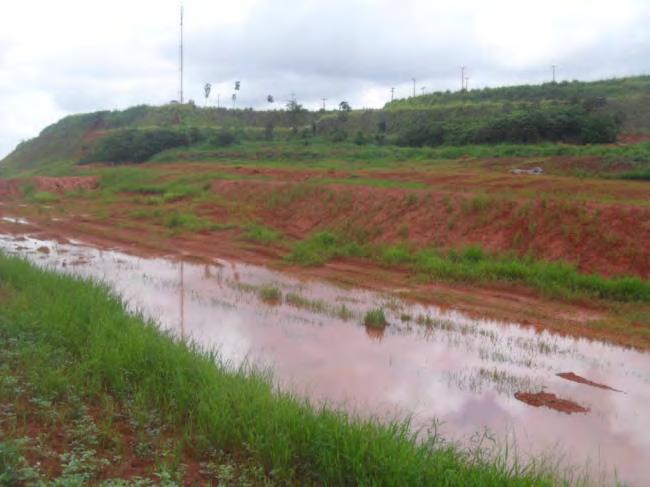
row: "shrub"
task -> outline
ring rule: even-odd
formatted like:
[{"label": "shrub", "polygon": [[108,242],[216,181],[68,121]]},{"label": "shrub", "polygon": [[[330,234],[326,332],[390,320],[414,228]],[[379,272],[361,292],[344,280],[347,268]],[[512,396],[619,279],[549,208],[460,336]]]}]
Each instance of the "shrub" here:
[{"label": "shrub", "polygon": [[124,163],[128,162],[137,163],[145,162],[154,155],[164,150],[188,145],[188,136],[184,132],[166,129],[127,129],[114,132],[101,139],[93,151],[81,160],[82,163],[97,162]]},{"label": "shrub", "polygon": [[210,138],[210,144],[217,147],[225,147],[230,146],[237,142],[237,138],[236,135],[228,130],[221,130]]}]

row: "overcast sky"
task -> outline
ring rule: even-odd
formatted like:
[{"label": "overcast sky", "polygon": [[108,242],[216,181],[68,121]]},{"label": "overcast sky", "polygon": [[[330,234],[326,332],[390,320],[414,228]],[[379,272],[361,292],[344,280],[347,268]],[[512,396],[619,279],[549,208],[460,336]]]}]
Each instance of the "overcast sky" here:
[{"label": "overcast sky", "polygon": [[[346,99],[354,108],[383,106],[390,98],[390,88],[395,86],[396,98],[410,95],[414,76],[418,92],[460,88],[460,65],[468,65],[469,88],[507,84],[543,82],[551,77],[551,64],[557,64],[558,79],[590,79],[650,73],[650,0],[231,0],[185,0],[185,96],[203,104],[203,85],[209,81],[214,86],[209,104],[215,104],[218,92],[224,105],[231,106],[234,80],[242,80],[237,106],[269,107],[265,95],[274,94],[278,108],[294,93],[299,102],[314,110],[325,97],[330,107]],[[178,98],[178,64],[179,4],[177,0],[3,0],[0,16],[0,158],[9,153],[18,142],[37,135],[41,129],[69,113],[124,108],[138,103],[161,104]]]}]

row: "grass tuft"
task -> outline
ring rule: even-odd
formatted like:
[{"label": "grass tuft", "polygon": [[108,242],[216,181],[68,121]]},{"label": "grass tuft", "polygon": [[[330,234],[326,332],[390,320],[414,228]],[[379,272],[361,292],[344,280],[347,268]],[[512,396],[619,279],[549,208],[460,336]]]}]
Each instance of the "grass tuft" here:
[{"label": "grass tuft", "polygon": [[389,324],[385,316],[384,309],[378,308],[376,309],[370,310],[365,314],[363,322],[364,326],[379,329],[383,329],[389,326]]}]

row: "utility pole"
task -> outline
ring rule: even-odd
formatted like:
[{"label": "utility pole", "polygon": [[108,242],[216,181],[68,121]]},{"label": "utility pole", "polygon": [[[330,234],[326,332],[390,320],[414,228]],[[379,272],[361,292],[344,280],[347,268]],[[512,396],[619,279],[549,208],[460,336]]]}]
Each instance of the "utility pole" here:
[{"label": "utility pole", "polygon": [[183,257],[181,257],[180,264],[180,303],[179,303],[181,335],[181,339],[185,341],[185,323],[184,319],[185,315],[185,307],[184,298],[185,294],[184,289],[184,262]]},{"label": "utility pole", "polygon": [[395,89],[394,87],[391,87],[391,103],[394,99],[394,95]]},{"label": "utility pole", "polygon": [[427,87],[423,86],[422,85],[421,90],[422,95],[424,95],[425,91],[425,88]]},{"label": "utility pole", "polygon": [[220,108],[220,95],[218,92],[217,97],[217,108]]},{"label": "utility pole", "polygon": [[180,74],[180,104],[184,104],[184,56],[183,33],[183,25],[184,7],[181,1],[180,10],[180,44],[179,48]]},{"label": "utility pole", "polygon": [[326,104],[327,98],[322,98],[323,107],[322,105],[322,108],[324,112],[326,109]]},{"label": "utility pole", "polygon": [[554,64],[553,66],[552,64],[552,80],[554,84],[556,81],[556,67],[558,67]]},{"label": "utility pole", "polygon": [[464,65],[460,67],[461,71],[461,91],[464,91],[465,89],[465,71],[466,67]]},{"label": "utility pole", "polygon": [[469,91],[469,79],[470,79],[469,77],[465,77],[465,87],[466,91]]},{"label": "utility pole", "polygon": [[413,97],[417,96],[416,95],[416,78],[412,78],[413,84]]}]

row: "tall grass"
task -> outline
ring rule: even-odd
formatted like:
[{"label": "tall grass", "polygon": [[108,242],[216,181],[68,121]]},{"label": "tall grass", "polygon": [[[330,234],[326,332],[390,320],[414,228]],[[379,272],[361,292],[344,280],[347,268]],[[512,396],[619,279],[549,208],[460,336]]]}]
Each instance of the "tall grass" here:
[{"label": "tall grass", "polygon": [[362,257],[390,266],[403,266],[429,278],[461,282],[507,282],[524,284],[548,295],[570,299],[584,297],[625,302],[650,302],[650,281],[634,277],[608,277],[580,272],[576,267],[568,263],[539,260],[529,257],[521,258],[510,255],[490,255],[479,246],[468,246],[458,250],[442,251],[438,249],[413,250],[404,244],[392,245],[375,245],[360,243],[342,236],[326,232],[319,232],[296,244],[287,259],[292,262],[307,266],[322,265],[329,260],[341,257]]},{"label": "tall grass", "polygon": [[304,240],[297,243],[290,254],[286,259],[290,262],[306,266],[315,266],[322,265],[331,259],[343,257],[363,257],[368,255],[367,250],[364,245],[359,244],[353,241],[347,241],[341,237],[329,232],[318,232]]},{"label": "tall grass", "polygon": [[483,460],[469,456],[433,437],[419,442],[407,421],[383,425],[373,419],[360,419],[323,407],[317,407],[288,394],[275,391],[268,375],[249,369],[234,370],[221,363],[216,353],[204,351],[189,343],[176,341],[141,317],[127,314],[121,301],[112,295],[105,286],[37,269],[24,261],[0,255],[0,285],[3,289],[0,313],[0,333],[11,338],[25,334],[32,336],[31,355],[35,361],[54,353],[62,360],[55,371],[44,362],[42,381],[51,388],[54,401],[64,384],[71,383],[81,386],[88,401],[109,391],[118,401],[131,401],[159,411],[164,420],[182,429],[195,449],[221,448],[235,455],[250,458],[261,463],[271,477],[281,483],[336,485],[550,485],[556,481],[548,474],[539,473],[535,468]]}]

